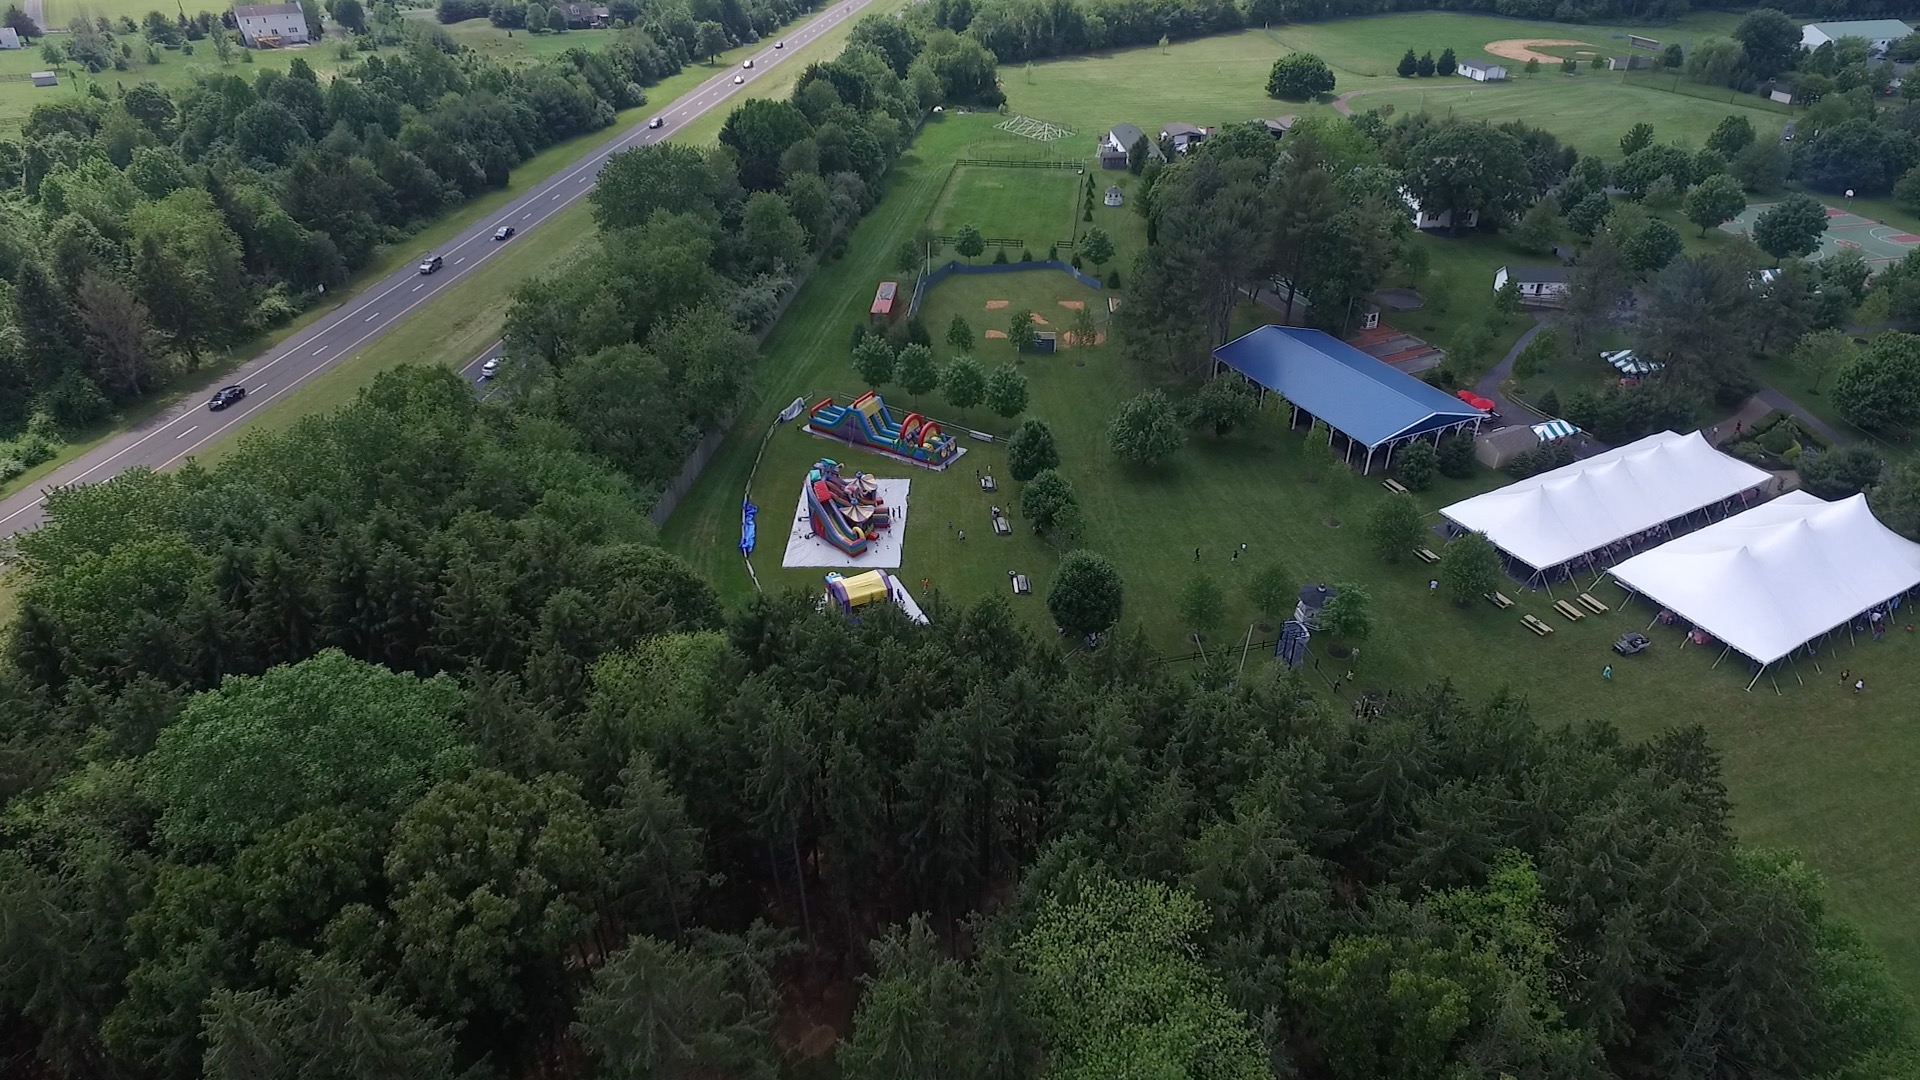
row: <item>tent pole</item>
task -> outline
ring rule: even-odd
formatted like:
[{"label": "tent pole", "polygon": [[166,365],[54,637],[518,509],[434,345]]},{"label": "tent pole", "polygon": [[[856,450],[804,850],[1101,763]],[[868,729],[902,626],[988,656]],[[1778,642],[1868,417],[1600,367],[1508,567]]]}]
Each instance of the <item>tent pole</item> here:
[{"label": "tent pole", "polygon": [[1777,696],[1783,696],[1782,692],[1781,692],[1776,678],[1770,674],[1769,678],[1775,690]]},{"label": "tent pole", "polygon": [[1800,686],[1805,687],[1804,679],[1798,671],[1796,663],[1792,670]]},{"label": "tent pole", "polygon": [[1753,687],[1758,681],[1761,675],[1765,673],[1765,668],[1762,668],[1761,671],[1757,672],[1746,688],[1749,693]]},{"label": "tent pole", "polygon": [[1722,650],[1724,651],[1720,655],[1710,667],[1710,670],[1717,668],[1718,664],[1722,661],[1730,650],[1730,645]]}]

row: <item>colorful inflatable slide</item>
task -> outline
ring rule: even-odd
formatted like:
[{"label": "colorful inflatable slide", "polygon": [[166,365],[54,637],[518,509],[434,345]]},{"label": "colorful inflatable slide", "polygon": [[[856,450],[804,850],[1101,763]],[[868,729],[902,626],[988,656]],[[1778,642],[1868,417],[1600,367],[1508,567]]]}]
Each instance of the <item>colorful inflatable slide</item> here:
[{"label": "colorful inflatable slide", "polygon": [[814,534],[850,556],[863,555],[879,536],[879,530],[891,528],[892,518],[884,500],[878,495],[878,486],[870,475],[860,472],[845,480],[840,477],[838,463],[830,459],[820,459],[810,470],[807,482],[806,506]]},{"label": "colorful inflatable slide", "polygon": [[933,469],[942,469],[958,455],[960,448],[952,436],[944,433],[939,424],[916,413],[910,413],[897,421],[876,392],[868,391],[849,405],[838,405],[829,397],[812,407],[808,422],[809,430],[853,445],[898,457]]}]

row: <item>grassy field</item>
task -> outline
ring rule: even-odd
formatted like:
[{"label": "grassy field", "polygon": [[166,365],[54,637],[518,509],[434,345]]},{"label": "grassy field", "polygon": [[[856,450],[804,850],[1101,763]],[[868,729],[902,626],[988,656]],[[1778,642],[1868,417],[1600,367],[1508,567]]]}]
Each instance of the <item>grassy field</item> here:
[{"label": "grassy field", "polygon": [[228,5],[207,3],[203,0],[169,5],[156,0],[46,0],[43,5],[46,24],[43,28],[65,28],[82,15],[94,18],[103,16],[116,20],[124,15],[139,24],[148,12],[158,10],[165,12],[171,19],[183,8],[190,17],[202,11],[210,11],[217,15],[228,9]]},{"label": "grassy field", "polygon": [[1458,78],[1402,79],[1393,71],[1403,51],[1454,48],[1463,60],[1482,55],[1485,43],[1507,39],[1548,38],[1591,41],[1612,53],[1631,32],[1684,43],[1729,31],[1738,18],[1727,13],[1696,13],[1669,27],[1597,27],[1442,13],[1416,13],[1283,26],[1155,47],[1044,62],[1002,72],[1010,109],[1074,129],[1089,155],[1096,135],[1122,120],[1151,130],[1174,120],[1206,126],[1280,115],[1330,112],[1331,104],[1274,101],[1263,90],[1272,61],[1290,51],[1313,51],[1336,69],[1336,94],[1361,93],[1352,106],[1359,111],[1389,105],[1397,112],[1425,108],[1496,121],[1519,119],[1548,127],[1583,151],[1617,158],[1619,136],[1636,121],[1651,122],[1662,139],[1686,139],[1698,146],[1728,112],[1747,114],[1759,132],[1778,132],[1785,119],[1749,95],[1734,102],[1673,92],[1665,85],[1608,73],[1518,75],[1509,86],[1479,84]]},{"label": "grassy field", "polygon": [[[322,413],[350,400],[382,371],[403,363],[429,361],[460,367],[498,337],[514,288],[526,277],[556,271],[594,235],[590,207],[582,201],[562,210],[538,228],[514,239],[503,253],[469,275],[457,287],[415,309],[398,328],[368,343],[306,386],[258,411],[245,430],[285,430],[306,416]],[[496,211],[498,207],[609,138],[612,130],[640,121],[700,85],[719,68],[733,67],[758,45],[723,53],[712,67],[697,64],[649,89],[649,105],[621,113],[615,128],[581,137],[569,152],[557,146],[515,172],[512,189],[484,197],[463,210],[457,222],[449,218],[389,255],[393,267],[406,264],[467,225]],[[745,88],[755,97],[789,93],[804,63],[786,63]],[[821,58],[837,53],[853,27],[850,21],[796,49]],[[199,457],[204,461],[216,461],[232,450],[234,439],[213,443]],[[705,119],[673,133],[675,141],[698,141]],[[715,109],[707,119],[717,116],[705,138],[712,140],[727,110]],[[883,0],[868,9],[883,12],[902,6],[905,0]]]},{"label": "grassy field", "polygon": [[[1085,175],[1061,169],[1041,169],[964,165],[956,167],[928,222],[937,235],[955,235],[964,227],[972,224],[985,238],[1020,239],[1037,258],[1053,243],[1073,240]],[[1009,257],[1017,257],[1017,247]]]},{"label": "grassy field", "polygon": [[[1180,588],[1197,566],[1220,580],[1231,600],[1208,647],[1229,647],[1244,636],[1254,615],[1242,595],[1244,581],[1266,560],[1279,560],[1301,581],[1360,581],[1372,590],[1381,628],[1366,645],[1358,686],[1402,686],[1446,676],[1473,695],[1508,687],[1527,696],[1546,723],[1604,716],[1638,737],[1683,720],[1708,724],[1723,750],[1741,832],[1749,842],[1797,847],[1831,875],[1839,900],[1891,960],[1907,986],[1920,991],[1920,931],[1909,917],[1920,874],[1905,852],[1920,826],[1903,764],[1920,751],[1920,735],[1898,704],[1920,692],[1920,639],[1898,632],[1879,645],[1841,645],[1821,657],[1822,673],[1806,662],[1746,692],[1746,665],[1682,646],[1677,632],[1657,630],[1655,650],[1618,665],[1610,683],[1598,678],[1614,635],[1646,626],[1653,612],[1635,607],[1569,625],[1540,596],[1515,588],[1519,611],[1454,607],[1426,590],[1429,569],[1412,560],[1387,565],[1369,554],[1359,532],[1380,490],[1374,480],[1347,476],[1306,480],[1298,436],[1271,408],[1252,429],[1223,439],[1198,438],[1169,465],[1146,473],[1118,465],[1105,450],[1104,421],[1118,402],[1163,377],[1137,369],[1110,346],[1023,358],[1035,415],[1052,424],[1089,523],[1085,543],[1114,558],[1128,584],[1126,624],[1140,623],[1171,654],[1190,650],[1173,616]],[[735,599],[752,589],[736,549],[740,492],[753,474],[752,497],[766,509],[755,567],[765,586],[816,588],[824,570],[779,568],[783,532],[804,468],[823,453],[913,484],[902,578],[961,599],[1006,589],[1009,569],[1032,576],[1037,594],[1015,600],[1015,609],[1036,628],[1049,628],[1043,598],[1058,554],[1022,527],[1017,483],[986,496],[974,482],[974,469],[1006,475],[1000,447],[973,443],[963,465],[942,475],[821,442],[788,425],[768,433],[767,415],[744,420],[664,531],[666,542]],[[931,125],[897,168],[889,194],[857,231],[849,257],[818,272],[768,342],[760,399],[773,403],[856,391],[845,342],[893,251],[934,210],[949,161],[980,135],[980,118],[951,118]],[[1067,316],[1059,300],[1100,298],[1055,272],[1034,271],[994,277],[954,277],[928,294],[925,316],[936,329],[958,312],[979,332],[998,325],[987,299]],[[1013,422],[893,392],[889,404],[1003,433]],[[1471,481],[1446,481],[1420,499],[1431,509],[1503,481],[1484,470]],[[1522,611],[1552,620],[1558,632],[1542,641],[1519,626]],[[1836,664],[1867,679],[1868,694],[1855,698],[1838,687]],[[1014,536],[991,536],[989,505],[1013,512]],[[1450,252],[1478,267],[1501,253],[1468,244]],[[978,354],[990,367],[1012,358],[984,341]],[[1456,272],[1436,257],[1433,278]]]},{"label": "grassy field", "polygon": [[1636,123],[1650,123],[1661,141],[1686,140],[1697,147],[1721,120],[1730,114],[1745,115],[1762,139],[1777,138],[1786,121],[1785,116],[1745,103],[1758,100],[1744,95],[1735,104],[1668,92],[1637,82],[1623,82],[1618,74],[1595,72],[1566,76],[1556,72],[1520,76],[1505,85],[1436,80],[1408,82],[1394,78],[1388,87],[1355,100],[1354,109],[1362,111],[1391,105],[1396,113],[1426,111],[1442,116],[1498,122],[1517,119],[1548,128],[1582,153],[1618,159],[1620,138]]}]

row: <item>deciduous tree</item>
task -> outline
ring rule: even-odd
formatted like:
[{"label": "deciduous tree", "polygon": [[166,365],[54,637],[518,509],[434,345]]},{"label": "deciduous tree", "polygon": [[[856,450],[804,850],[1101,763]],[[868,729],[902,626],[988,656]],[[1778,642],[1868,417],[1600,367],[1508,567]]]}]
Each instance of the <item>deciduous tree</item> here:
[{"label": "deciduous tree", "polygon": [[1438,578],[1456,605],[1466,606],[1496,588],[1500,571],[1499,553],[1484,533],[1468,532],[1450,541],[1442,551]]},{"label": "deciduous tree", "polygon": [[1819,202],[1806,195],[1795,193],[1763,210],[1755,220],[1752,232],[1754,243],[1776,259],[1808,255],[1818,249],[1820,240],[1828,225],[1825,209]]},{"label": "deciduous tree", "polygon": [[1326,62],[1314,54],[1295,52],[1282,57],[1273,64],[1266,88],[1269,97],[1297,100],[1306,100],[1333,91],[1336,79]]},{"label": "deciduous tree", "polygon": [[1119,620],[1124,601],[1124,586],[1118,573],[1105,557],[1090,551],[1080,550],[1069,553],[1062,558],[1046,600],[1048,610],[1057,624],[1078,637],[1104,632]]},{"label": "deciduous tree", "polygon": [[1028,402],[1028,387],[1025,375],[1013,365],[1007,364],[995,368],[987,377],[984,395],[985,402],[996,414],[1010,419],[1026,409]]},{"label": "deciduous tree", "polygon": [[1366,527],[1368,542],[1377,556],[1388,562],[1395,562],[1418,545],[1426,531],[1422,511],[1410,495],[1390,494],[1377,502],[1369,512]]},{"label": "deciduous tree", "polygon": [[1688,193],[1684,203],[1684,213],[1688,220],[1700,227],[1700,235],[1705,237],[1707,230],[1737,217],[1747,207],[1746,199],[1739,182],[1729,175],[1715,175],[1707,178]]},{"label": "deciduous tree", "polygon": [[911,344],[902,348],[895,362],[893,376],[898,385],[910,395],[917,396],[929,394],[939,385],[939,373],[931,346]]},{"label": "deciduous tree", "polygon": [[1028,419],[1018,427],[1009,441],[1007,451],[1009,470],[1016,481],[1030,480],[1044,470],[1056,469],[1059,465],[1060,459],[1051,430],[1042,420]]},{"label": "deciduous tree", "polygon": [[1920,336],[1888,332],[1877,335],[1838,372],[1833,391],[1834,404],[1847,419],[1869,429],[1911,425],[1920,421]]},{"label": "deciduous tree", "polygon": [[1109,424],[1108,432],[1110,449],[1118,457],[1132,464],[1151,467],[1176,453],[1184,443],[1184,433],[1175,409],[1162,392],[1147,391],[1122,403]]},{"label": "deciduous tree", "polygon": [[953,358],[946,366],[940,378],[944,398],[957,409],[966,409],[978,404],[985,398],[987,387],[987,376],[978,362],[967,356]]}]

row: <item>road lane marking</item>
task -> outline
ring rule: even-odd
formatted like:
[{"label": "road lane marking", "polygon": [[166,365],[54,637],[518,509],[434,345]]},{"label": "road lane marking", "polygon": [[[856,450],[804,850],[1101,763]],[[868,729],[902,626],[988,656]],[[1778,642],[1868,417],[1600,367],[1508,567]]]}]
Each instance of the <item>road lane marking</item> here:
[{"label": "road lane marking", "polygon": [[309,355],[317,355],[325,350],[330,346],[323,344],[311,351]]},{"label": "road lane marking", "polygon": [[411,291],[416,292],[425,286],[426,282],[421,282],[416,284]]},{"label": "road lane marking", "polygon": [[378,318],[380,313],[376,312],[367,317],[364,321],[367,322],[372,322],[373,320]]},{"label": "road lane marking", "polygon": [[465,261],[465,256],[454,259],[454,264],[457,265]]},{"label": "road lane marking", "polygon": [[176,438],[183,438],[187,435],[198,429],[198,425],[191,426],[179,434]]}]

